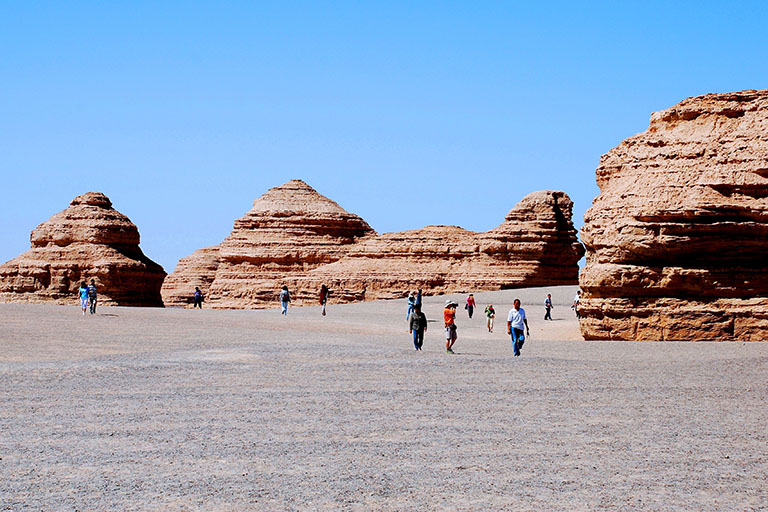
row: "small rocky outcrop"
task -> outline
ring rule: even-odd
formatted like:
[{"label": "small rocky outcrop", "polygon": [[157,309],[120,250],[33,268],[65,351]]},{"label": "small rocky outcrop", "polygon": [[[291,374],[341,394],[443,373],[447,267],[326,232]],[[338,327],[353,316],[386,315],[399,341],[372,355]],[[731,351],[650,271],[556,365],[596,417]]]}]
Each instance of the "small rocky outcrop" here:
[{"label": "small rocky outcrop", "polygon": [[583,292],[581,329],[585,339],[644,340],[768,340],[768,273],[766,255],[768,242],[768,90],[706,95],[687,99],[675,106],[652,115],[649,130],[626,140],[602,157],[596,178],[601,191],[586,215],[581,237],[587,249],[587,263],[579,278]]},{"label": "small rocky outcrop", "polygon": [[72,304],[77,302],[77,290],[81,281],[94,279],[98,287],[100,304],[135,306],[162,306],[160,290],[165,274],[162,267],[145,256],[139,247],[140,237],[138,230],[129,218],[114,209],[108,197],[101,193],[90,192],[75,198],[68,208],[56,214],[35,229],[31,235],[31,249],[14,259],[0,266],[0,301],[5,302]]},{"label": "small rocky outcrop", "polygon": [[189,256],[180,259],[174,271],[166,277],[161,290],[164,305],[193,305],[194,289],[197,285],[202,291],[206,300],[220,263],[219,254],[220,250],[218,245],[197,250]]},{"label": "small rocky outcrop", "polygon": [[454,226],[430,226],[416,230],[378,235],[359,217],[348,212],[301,181],[296,180],[271,190],[255,201],[253,209],[236,222],[232,233],[218,248],[208,248],[182,260],[163,286],[165,305],[187,305],[195,286],[208,290],[208,306],[220,308],[274,307],[280,287],[287,284],[292,293],[294,304],[316,304],[321,283],[329,285],[333,291],[332,301],[345,302],[403,297],[411,290],[420,287],[428,294],[489,290],[527,286],[575,284],[578,278],[578,261],[584,253],[571,220],[573,204],[564,192],[543,191],[530,194],[511,210],[502,225],[485,233],[476,233]]}]

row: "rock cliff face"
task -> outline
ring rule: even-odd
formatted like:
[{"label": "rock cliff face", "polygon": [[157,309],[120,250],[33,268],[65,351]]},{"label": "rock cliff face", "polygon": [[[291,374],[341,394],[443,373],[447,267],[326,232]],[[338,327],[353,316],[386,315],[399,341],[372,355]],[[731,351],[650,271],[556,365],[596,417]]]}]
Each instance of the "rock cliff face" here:
[{"label": "rock cliff face", "polygon": [[145,256],[139,247],[140,235],[135,225],[124,215],[112,208],[111,202],[104,194],[91,192],[76,197],[67,208],[36,228],[31,235],[31,249],[0,267],[0,302],[11,302],[76,304],[77,290],[81,281],[95,279],[101,304],[144,306],[162,306],[160,290],[165,274],[163,268]]},{"label": "rock cliff face", "polygon": [[166,305],[188,304],[194,285],[203,288],[209,282],[208,306],[226,308],[274,307],[279,289],[284,283],[291,290],[294,304],[316,304],[319,286],[324,283],[333,289],[332,301],[343,302],[403,297],[411,290],[421,286],[426,294],[576,283],[578,273],[577,263],[584,252],[571,221],[572,201],[562,192],[544,191],[530,194],[509,212],[504,223],[487,233],[474,233],[455,226],[430,226],[418,230],[378,235],[358,216],[348,213],[301,181],[293,181],[269,191],[254,202],[254,208],[235,223],[234,231],[221,245],[217,256],[215,248],[208,248],[207,265],[198,253],[182,260],[162,289]]},{"label": "rock cliff face", "polygon": [[674,107],[652,114],[649,130],[628,139],[602,157],[596,176],[601,192],[586,215],[581,237],[587,248],[587,263],[579,278],[583,292],[581,329],[585,339],[650,340],[768,340],[768,129],[768,90],[706,95],[687,99]]}]

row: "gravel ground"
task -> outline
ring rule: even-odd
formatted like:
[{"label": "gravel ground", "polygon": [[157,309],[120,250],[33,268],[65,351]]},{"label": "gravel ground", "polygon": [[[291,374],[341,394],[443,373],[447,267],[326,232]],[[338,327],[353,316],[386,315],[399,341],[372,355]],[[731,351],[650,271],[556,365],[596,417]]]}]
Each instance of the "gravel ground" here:
[{"label": "gravel ground", "polygon": [[[276,310],[244,311],[120,308],[101,308],[99,315],[82,317],[77,307],[0,304],[0,510],[666,510],[768,510],[768,343],[634,343],[582,341],[569,305],[575,286],[475,294],[481,309],[472,321],[459,309],[457,355],[445,354],[441,314],[444,297],[426,298],[425,311],[431,321],[423,352],[414,352],[407,329],[405,300],[330,306],[327,318],[317,308],[291,308],[286,318]],[[519,358],[514,358],[505,329],[506,312],[517,295],[528,312],[532,334]],[[497,306],[498,324],[493,335],[486,331],[482,309],[489,300]],[[548,290],[555,300],[554,321],[544,323],[542,301]]]}]

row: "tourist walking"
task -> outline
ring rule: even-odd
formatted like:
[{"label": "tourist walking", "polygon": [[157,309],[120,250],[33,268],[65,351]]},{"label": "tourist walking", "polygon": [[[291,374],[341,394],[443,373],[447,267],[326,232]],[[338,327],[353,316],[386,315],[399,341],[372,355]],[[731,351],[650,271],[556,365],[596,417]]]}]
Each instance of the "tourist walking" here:
[{"label": "tourist walking", "polygon": [[291,300],[289,291],[287,286],[285,284],[280,292],[281,314],[287,316],[288,303],[289,304]]},{"label": "tourist walking", "polygon": [[470,319],[472,318],[474,309],[476,306],[475,300],[473,294],[469,294],[468,298],[466,299],[466,303],[465,308],[468,312],[468,315]]},{"label": "tourist walking", "polygon": [[326,306],[328,298],[332,291],[324,284],[322,283],[320,293],[320,303],[322,307],[321,315],[326,316]]},{"label": "tourist walking", "polygon": [[491,333],[493,332],[494,321],[495,317],[495,311],[493,305],[489,304],[485,309],[485,313],[487,320],[487,324],[488,332]]},{"label": "tourist walking", "polygon": [[409,332],[412,333],[414,346],[416,351],[421,351],[424,340],[424,335],[427,330],[427,319],[425,315],[421,310],[421,305],[415,305],[413,314],[411,316],[409,326]]},{"label": "tourist walking", "polygon": [[574,297],[573,302],[571,307],[574,311],[577,319],[580,319],[580,315],[579,308],[581,292],[579,289]]},{"label": "tourist walking", "polygon": [[416,297],[415,304],[416,305],[422,306],[422,290],[420,287],[417,291]]},{"label": "tourist walking", "polygon": [[85,315],[88,308],[88,288],[86,282],[82,280],[79,290],[80,305],[81,305],[82,313],[83,317]]},{"label": "tourist walking", "polygon": [[202,291],[196,285],[195,290],[193,297],[193,309],[198,308],[202,309],[203,295]]},{"label": "tourist walking", "polygon": [[407,310],[406,321],[408,321],[411,315],[414,311],[415,304],[416,300],[414,293],[412,291],[409,293],[408,300],[408,308]]},{"label": "tourist walking", "polygon": [[450,354],[454,354],[452,347],[455,343],[457,339],[457,328],[455,322],[456,308],[458,307],[458,303],[451,301],[453,300],[448,299],[445,304],[444,313],[444,321],[446,336],[446,352]]},{"label": "tourist walking", "polygon": [[90,314],[95,314],[97,305],[97,288],[94,279],[91,279],[90,284],[88,287],[88,296],[90,308]]},{"label": "tourist walking", "polygon": [[513,345],[513,350],[514,356],[520,356],[520,351],[525,341],[525,337],[523,334],[523,328],[525,328],[525,335],[529,337],[530,333],[526,316],[525,311],[521,306],[521,300],[516,298],[513,302],[513,307],[509,312],[507,322],[507,332],[511,337]]},{"label": "tourist walking", "polygon": [[551,294],[547,294],[547,298],[546,298],[544,303],[546,312],[545,315],[544,320],[552,320],[551,314],[551,310],[553,307],[551,298]]}]

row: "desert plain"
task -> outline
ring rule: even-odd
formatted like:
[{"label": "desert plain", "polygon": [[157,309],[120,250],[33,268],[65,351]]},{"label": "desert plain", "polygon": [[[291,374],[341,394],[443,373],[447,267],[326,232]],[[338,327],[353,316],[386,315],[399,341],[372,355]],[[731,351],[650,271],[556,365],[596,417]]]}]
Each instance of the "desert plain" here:
[{"label": "desert plain", "polygon": [[[570,305],[576,286],[475,293],[479,308],[472,320],[459,308],[456,355],[445,354],[441,315],[445,297],[425,297],[425,311],[430,321],[423,352],[414,351],[407,329],[404,299],[329,306],[326,318],[318,307],[292,307],[284,318],[278,310],[210,310],[110,307],[83,318],[74,299],[72,306],[0,304],[0,510],[768,510],[768,344],[732,342],[583,342]],[[515,297],[521,297],[532,329],[521,358],[515,358],[505,331],[506,313]],[[496,329],[488,334],[482,309],[490,301],[497,309]],[[553,322],[544,322],[543,300],[547,292],[554,294]],[[466,295],[451,295],[462,305]]]}]

